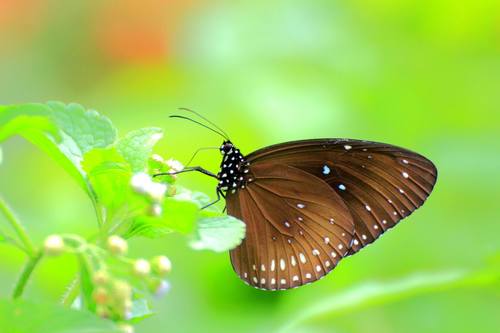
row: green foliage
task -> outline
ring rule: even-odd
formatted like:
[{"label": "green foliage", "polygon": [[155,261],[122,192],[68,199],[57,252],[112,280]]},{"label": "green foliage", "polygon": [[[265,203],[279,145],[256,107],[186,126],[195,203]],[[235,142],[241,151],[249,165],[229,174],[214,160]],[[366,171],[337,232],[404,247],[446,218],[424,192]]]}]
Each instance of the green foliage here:
[{"label": "green foliage", "polygon": [[80,166],[84,153],[96,148],[103,148],[113,143],[116,139],[116,130],[112,125],[109,119],[100,115],[95,111],[87,111],[81,106],[77,104],[66,105],[56,102],[52,102],[45,104],[29,104],[0,107],[0,142],[13,135],[21,135],[44,151],[61,165],[86,191],[90,191],[86,182],[86,178]]},{"label": "green foliage", "polygon": [[[94,111],[88,111],[78,104],[47,103],[0,107],[0,142],[14,135],[22,136],[41,149],[63,166],[64,170],[70,174],[87,193],[95,208],[99,228],[96,236],[86,239],[78,235],[53,235],[46,238],[43,251],[35,249],[25,231],[3,201],[1,207],[24,246],[20,246],[6,235],[0,232],[0,241],[10,241],[21,248],[29,250],[30,259],[16,287],[15,297],[20,297],[28,280],[42,256],[56,256],[65,252],[74,254],[79,260],[79,272],[77,282],[64,297],[64,304],[74,304],[81,312],[53,307],[46,308],[46,318],[57,315],[74,318],[74,324],[70,329],[64,326],[48,329],[40,322],[40,328],[50,332],[100,332],[102,322],[96,319],[94,327],[83,309],[117,322],[137,323],[153,314],[145,297],[149,294],[161,295],[169,288],[164,276],[170,269],[169,260],[161,271],[151,269],[151,263],[144,259],[131,259],[126,256],[128,245],[120,235],[126,238],[137,236],[156,238],[172,232],[178,232],[196,240],[192,248],[225,251],[238,245],[244,237],[244,224],[236,219],[213,211],[201,211],[200,207],[207,203],[207,196],[176,187],[175,177],[167,175],[158,179],[152,179],[150,174],[173,171],[181,164],[173,160],[165,161],[157,155],[152,157],[154,146],[163,136],[162,130],[157,128],[145,128],[133,131],[118,140],[116,131],[110,120]],[[17,311],[21,314],[27,313],[39,305],[28,303],[9,303],[5,301],[3,305],[6,311]],[[16,331],[25,332],[22,325]],[[35,321],[33,330],[39,329]],[[77,303],[72,300],[79,295]],[[15,323],[22,318],[15,317]]]},{"label": "green foliage", "polygon": [[230,216],[224,216],[226,217],[203,218],[198,221],[197,231],[195,237],[191,242],[191,246],[196,249],[206,249],[218,252],[224,252],[239,245],[245,236],[245,224],[237,219]]},{"label": "green foliage", "polygon": [[152,154],[153,149],[156,144],[163,136],[163,131],[158,128],[144,128],[129,133],[117,143],[117,148],[120,153],[127,161],[130,165],[132,170],[134,173],[147,171],[147,164]]},{"label": "green foliage", "polygon": [[361,310],[370,307],[374,307],[406,298],[414,297],[419,294],[443,292],[450,289],[479,287],[490,285],[500,287],[500,269],[498,265],[493,266],[470,271],[458,270],[419,274],[389,282],[378,282],[366,283],[316,301],[312,304],[303,306],[297,314],[292,316],[293,320],[289,321],[281,328],[280,332],[291,332],[297,326],[326,321],[330,322],[333,318]]},{"label": "green foliage", "polygon": [[122,332],[113,323],[99,318],[86,311],[77,311],[54,304],[46,302],[33,302],[21,300],[16,301],[0,300],[0,326],[2,332],[19,333],[106,333]]}]

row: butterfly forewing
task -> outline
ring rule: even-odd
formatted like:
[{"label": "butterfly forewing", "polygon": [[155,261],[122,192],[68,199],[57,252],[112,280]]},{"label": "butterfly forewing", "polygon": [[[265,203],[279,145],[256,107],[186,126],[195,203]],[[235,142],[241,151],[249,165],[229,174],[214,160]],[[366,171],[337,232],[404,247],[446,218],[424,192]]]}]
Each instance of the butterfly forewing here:
[{"label": "butterfly forewing", "polygon": [[341,197],[325,182],[316,176],[288,165],[270,163],[259,163],[251,167],[247,186],[234,193],[229,192],[226,198],[228,213],[245,221],[247,228],[246,238],[239,247],[231,251],[231,259],[234,269],[243,280],[254,287],[271,290],[292,288],[318,280],[334,268],[340,259],[347,255],[352,243],[354,234],[354,224],[348,208]]},{"label": "butterfly forewing", "polygon": [[420,155],[405,149],[386,144],[354,140],[332,139],[320,139],[286,143],[268,147],[250,154],[247,158],[253,167],[275,163],[300,169],[320,179],[341,197],[348,208],[355,224],[355,237],[350,250],[351,254],[374,241],[385,231],[392,227],[422,205],[433,189],[437,176],[437,171],[432,162]]}]

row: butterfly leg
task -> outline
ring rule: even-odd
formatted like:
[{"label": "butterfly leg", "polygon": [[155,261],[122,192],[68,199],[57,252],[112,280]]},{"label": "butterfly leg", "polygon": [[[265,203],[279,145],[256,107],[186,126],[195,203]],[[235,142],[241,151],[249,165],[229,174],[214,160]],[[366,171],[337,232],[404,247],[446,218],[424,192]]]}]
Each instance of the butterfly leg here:
[{"label": "butterfly leg", "polygon": [[166,175],[174,175],[186,172],[190,172],[195,171],[200,172],[204,174],[217,179],[217,175],[216,175],[209,171],[199,166],[195,166],[197,167],[191,167],[185,168],[182,170],[174,172],[161,173],[153,175],[153,177],[156,177]]},{"label": "butterfly leg", "polygon": [[202,210],[207,208],[217,203],[221,200],[221,196],[222,197],[226,198],[225,197],[223,193],[220,189],[217,189],[216,193],[217,195],[217,199],[214,201],[206,205],[201,208]]}]

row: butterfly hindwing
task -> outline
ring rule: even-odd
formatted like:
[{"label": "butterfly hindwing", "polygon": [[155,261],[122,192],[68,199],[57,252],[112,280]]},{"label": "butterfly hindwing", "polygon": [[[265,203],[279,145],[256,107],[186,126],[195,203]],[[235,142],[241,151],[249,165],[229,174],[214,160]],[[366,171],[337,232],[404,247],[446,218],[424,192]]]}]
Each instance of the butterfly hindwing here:
[{"label": "butterfly hindwing", "polygon": [[243,220],[247,226],[247,235],[242,244],[231,252],[231,261],[236,272],[247,283],[255,287],[268,290],[287,289],[309,283],[319,279],[333,269],[341,258],[348,254],[354,235],[354,225],[350,212],[341,197],[326,183],[314,175],[288,165],[260,163],[251,167],[248,185],[234,193],[228,192],[226,200],[228,213]]}]

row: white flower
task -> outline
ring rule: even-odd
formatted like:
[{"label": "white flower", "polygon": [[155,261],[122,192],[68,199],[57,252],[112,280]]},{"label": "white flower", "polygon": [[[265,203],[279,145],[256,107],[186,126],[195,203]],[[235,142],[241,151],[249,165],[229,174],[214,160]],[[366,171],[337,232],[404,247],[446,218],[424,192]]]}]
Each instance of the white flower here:
[{"label": "white flower", "polygon": [[158,297],[161,297],[167,293],[170,289],[170,285],[167,281],[163,280],[161,280],[157,285],[154,292],[154,295]]},{"label": "white flower", "polygon": [[158,274],[159,275],[163,275],[167,274],[171,271],[172,267],[171,261],[165,256],[157,256],[151,260],[152,265],[154,272]]},{"label": "white flower", "polygon": [[177,160],[171,159],[170,159],[165,162],[165,163],[170,169],[171,171],[176,172],[180,171],[184,169],[184,165],[182,163]]},{"label": "white flower", "polygon": [[148,174],[144,173],[137,173],[136,175],[135,173],[131,179],[131,185],[133,189],[137,192],[142,194],[147,193],[147,191],[152,181],[151,177]]},{"label": "white flower", "polygon": [[125,255],[128,249],[128,245],[126,241],[122,238],[121,237],[116,235],[113,235],[108,238],[107,243],[108,249],[114,254],[119,255]]},{"label": "white flower", "polygon": [[64,242],[61,236],[57,235],[50,235],[45,239],[44,246],[45,253],[48,255],[55,256],[60,255],[64,250]]},{"label": "white flower", "polygon": [[166,185],[161,183],[151,182],[148,186],[146,190],[146,192],[153,200],[157,201],[161,201],[164,197],[167,190],[167,186]]},{"label": "white flower", "polygon": [[146,276],[150,273],[151,269],[150,263],[147,260],[143,259],[139,259],[135,261],[134,266],[134,273],[139,276]]}]

